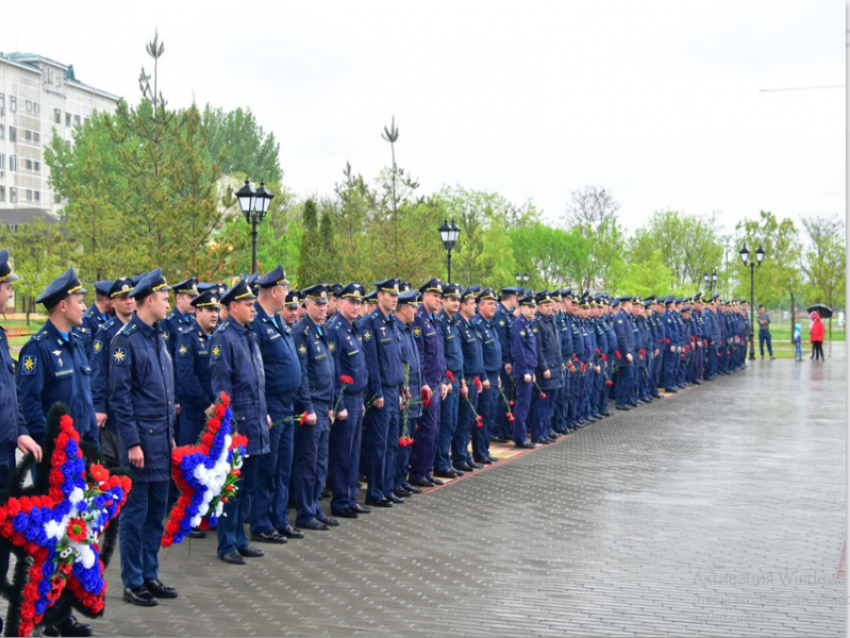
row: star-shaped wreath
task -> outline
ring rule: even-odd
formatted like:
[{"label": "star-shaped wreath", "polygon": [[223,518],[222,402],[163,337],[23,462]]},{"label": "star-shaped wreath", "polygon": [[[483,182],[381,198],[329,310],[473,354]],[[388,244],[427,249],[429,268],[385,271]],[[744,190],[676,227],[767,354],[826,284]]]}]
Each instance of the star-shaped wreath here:
[{"label": "star-shaped wreath", "polygon": [[208,420],[198,443],[175,448],[172,453],[172,476],[181,494],[169,517],[161,543],[164,548],[179,542],[195,528],[206,529],[215,527],[226,502],[236,494],[240,470],[246,451],[247,437],[232,432],[232,414],[230,408],[230,396],[222,392],[214,407],[214,413]]},{"label": "star-shaped wreath", "polygon": [[4,583],[4,594],[9,600],[5,635],[28,636],[38,623],[54,624],[66,617],[71,606],[86,616],[95,617],[103,613],[106,584],[103,575],[114,548],[117,526],[111,526],[126,501],[132,486],[130,476],[114,474],[84,458],[79,436],[65,406],[58,402],[49,412],[42,460],[37,470],[35,483],[26,489],[22,487],[35,459],[28,454],[17,468],[16,484],[0,498],[0,568],[6,573],[12,551],[17,557],[13,583]]}]

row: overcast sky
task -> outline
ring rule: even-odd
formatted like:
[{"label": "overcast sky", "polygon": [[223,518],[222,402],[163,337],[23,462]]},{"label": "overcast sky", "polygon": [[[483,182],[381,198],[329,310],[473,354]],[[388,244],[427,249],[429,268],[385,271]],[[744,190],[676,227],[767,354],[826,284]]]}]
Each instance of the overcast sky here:
[{"label": "overcast sky", "polygon": [[500,193],[516,203],[531,198],[553,220],[563,214],[570,191],[592,183],[610,189],[621,205],[621,218],[630,230],[642,225],[653,211],[670,208],[692,213],[720,211],[726,228],[762,209],[796,218],[805,213],[845,213],[845,89],[760,92],[769,89],[845,84],[846,47],[844,1],[617,2],[301,2],[75,2],[40,1],[35,11],[30,3],[6,3],[0,23],[0,52],[31,51],[74,66],[79,80],[137,102],[139,69],[153,67],[143,48],[157,27],[167,49],[160,63],[160,86],[171,106],[209,103],[227,108],[251,107],[261,124],[279,138],[285,183],[299,195],[329,194],[347,160],[370,181],[390,160],[390,150],[379,134],[394,114],[399,128],[397,163],[419,178],[423,193],[451,184]]}]

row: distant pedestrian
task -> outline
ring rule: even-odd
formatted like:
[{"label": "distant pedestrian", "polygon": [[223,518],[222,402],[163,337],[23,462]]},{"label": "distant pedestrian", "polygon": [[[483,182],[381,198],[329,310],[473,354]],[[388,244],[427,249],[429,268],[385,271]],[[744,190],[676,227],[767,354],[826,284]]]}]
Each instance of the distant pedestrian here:
[{"label": "distant pedestrian", "polygon": [[799,362],[803,360],[802,356],[801,333],[801,324],[795,324],[795,329],[793,335],[793,342],[795,346],[795,361],[799,360]]},{"label": "distant pedestrian", "polygon": [[822,346],[824,338],[824,326],[822,320],[817,312],[812,312],[810,316],[812,323],[810,327],[810,339],[812,346],[812,353],[810,358],[817,360],[824,360],[823,350]]},{"label": "distant pedestrian", "polygon": [[769,354],[771,360],[775,359],[772,349],[772,345],[770,329],[770,317],[766,310],[764,305],[760,305],[758,309],[759,342],[761,358],[764,358],[765,345],[766,343]]}]

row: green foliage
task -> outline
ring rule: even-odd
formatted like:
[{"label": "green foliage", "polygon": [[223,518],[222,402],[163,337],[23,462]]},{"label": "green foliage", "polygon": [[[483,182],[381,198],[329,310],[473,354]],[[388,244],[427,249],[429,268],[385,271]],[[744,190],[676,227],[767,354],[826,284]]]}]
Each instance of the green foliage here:
[{"label": "green foliage", "polygon": [[[819,216],[811,216],[803,219],[803,224],[808,236],[808,246],[805,250],[805,261],[803,267],[808,279],[806,287],[810,301],[814,303],[825,303],[834,309],[846,307],[846,261],[845,222],[839,215],[829,217]],[[832,331],[831,319],[829,323],[830,335]]]},{"label": "green foliage", "polygon": [[[583,266],[587,261],[592,249],[592,242],[582,235],[578,228],[568,231],[551,227],[539,221],[535,221],[530,225],[516,227],[508,232],[515,257],[516,272],[528,272],[530,276],[528,286],[535,289],[541,289],[545,287],[552,289],[568,285],[579,288],[583,274]],[[506,281],[513,284],[514,278],[511,274]]]},{"label": "green foliage", "polygon": [[280,184],[284,175],[279,162],[280,145],[276,140],[273,132],[266,134],[249,108],[244,110],[240,107],[232,111],[226,112],[221,108],[213,108],[208,104],[205,111],[209,119],[208,139],[207,143],[211,157],[218,157],[223,152],[220,168],[224,174],[243,173],[256,182],[263,180],[268,184]]},{"label": "green foliage", "polygon": [[631,256],[626,273],[616,290],[617,294],[625,294],[638,295],[645,298],[654,294],[662,296],[675,291],[675,287],[670,285],[672,278],[670,269],[664,262],[661,250],[643,250]]},{"label": "green foliage", "polygon": [[302,288],[319,282],[316,276],[320,268],[320,258],[317,248],[319,244],[319,227],[316,203],[311,199],[304,201],[302,216],[302,222],[303,234],[300,246],[300,258],[297,273],[297,287]]}]

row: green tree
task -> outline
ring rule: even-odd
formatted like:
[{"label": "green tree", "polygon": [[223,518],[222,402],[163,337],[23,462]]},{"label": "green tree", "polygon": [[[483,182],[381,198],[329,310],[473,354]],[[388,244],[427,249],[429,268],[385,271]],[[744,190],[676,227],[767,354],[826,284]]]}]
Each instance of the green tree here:
[{"label": "green tree", "polygon": [[223,154],[221,162],[221,169],[224,174],[244,173],[251,179],[257,181],[263,180],[268,184],[282,182],[283,174],[279,161],[279,144],[276,140],[273,132],[266,133],[257,121],[250,108],[244,109],[240,107],[232,111],[226,112],[221,108],[213,108],[208,104],[205,110],[209,120],[208,139],[207,143],[211,157],[218,157]]},{"label": "green tree", "polygon": [[592,250],[591,241],[582,235],[579,229],[574,228],[568,231],[551,227],[537,220],[531,225],[518,226],[509,231],[517,272],[528,272],[530,276],[528,286],[535,289],[540,289],[544,287],[553,288],[569,285],[580,288],[584,274],[584,266]]},{"label": "green tree", "polygon": [[311,199],[307,199],[304,204],[302,218],[303,235],[300,247],[300,258],[297,273],[298,280],[297,285],[302,288],[318,282],[316,276],[320,269],[320,265],[317,250],[319,239],[319,228],[317,208],[315,202]]},{"label": "green tree", "polygon": [[[845,223],[839,215],[825,216],[804,216],[803,225],[808,236],[808,245],[802,267],[808,279],[807,285],[810,301],[824,303],[834,309],[846,307],[846,262]],[[829,322],[829,336],[832,337],[832,318]]]},{"label": "green tree", "polygon": [[675,289],[670,283],[672,279],[670,268],[664,262],[661,250],[648,250],[637,255],[630,255],[627,271],[623,279],[618,286],[617,292],[623,294],[638,295],[642,297],[648,297],[654,294],[661,296],[668,294]]}]

